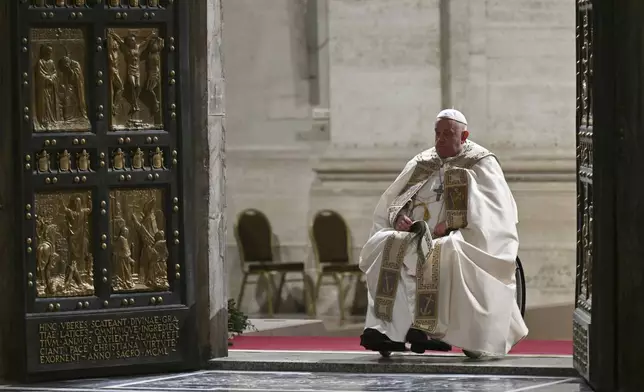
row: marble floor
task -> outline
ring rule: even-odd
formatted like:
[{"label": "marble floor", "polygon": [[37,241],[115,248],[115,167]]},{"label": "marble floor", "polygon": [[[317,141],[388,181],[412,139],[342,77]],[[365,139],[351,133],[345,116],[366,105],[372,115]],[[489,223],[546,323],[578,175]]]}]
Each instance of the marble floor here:
[{"label": "marble floor", "polygon": [[576,378],[519,377],[515,376],[387,374],[313,373],[287,372],[216,371],[211,370],[191,373],[150,376],[125,379],[106,379],[76,380],[46,384],[16,385],[0,385],[0,391],[49,392],[182,392],[214,391],[249,392],[315,392],[319,391],[338,392],[369,391],[378,392],[390,391],[403,392],[419,392],[423,391],[444,392],[520,392],[524,391],[547,392],[592,392],[583,382]]}]

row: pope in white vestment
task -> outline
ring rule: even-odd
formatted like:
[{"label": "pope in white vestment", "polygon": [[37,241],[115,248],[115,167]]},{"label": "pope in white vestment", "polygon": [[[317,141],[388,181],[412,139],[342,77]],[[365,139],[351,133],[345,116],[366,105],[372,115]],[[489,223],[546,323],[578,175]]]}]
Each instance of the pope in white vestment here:
[{"label": "pope in white vestment", "polygon": [[360,254],[360,268],[366,274],[369,298],[365,329],[360,342],[366,349],[378,351],[404,351],[405,342],[411,343],[412,351],[421,353],[427,350],[449,351],[452,345],[462,348],[469,356],[504,355],[529,333],[516,302],[515,262],[519,244],[516,226],[518,216],[515,202],[496,157],[486,149],[468,140],[467,121],[461,112],[448,108],[438,114],[436,124],[436,146],[419,154],[411,160],[381,198],[375,210],[371,235]]}]

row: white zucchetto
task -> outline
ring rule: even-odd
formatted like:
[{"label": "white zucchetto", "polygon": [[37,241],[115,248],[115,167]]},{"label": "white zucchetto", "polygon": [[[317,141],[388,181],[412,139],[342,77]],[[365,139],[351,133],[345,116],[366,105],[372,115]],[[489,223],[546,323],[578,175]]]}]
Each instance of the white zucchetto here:
[{"label": "white zucchetto", "polygon": [[467,121],[464,115],[459,111],[455,109],[444,109],[437,115],[437,119],[450,119],[465,125],[467,125]]}]

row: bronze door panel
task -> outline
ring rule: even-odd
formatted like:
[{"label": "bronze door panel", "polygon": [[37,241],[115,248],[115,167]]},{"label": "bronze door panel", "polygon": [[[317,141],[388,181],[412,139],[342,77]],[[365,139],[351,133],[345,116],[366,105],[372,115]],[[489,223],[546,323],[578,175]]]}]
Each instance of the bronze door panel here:
[{"label": "bronze door panel", "polygon": [[[95,5],[102,2],[101,1],[93,0],[28,0],[33,7],[84,7],[88,5]],[[105,0],[109,7],[122,7],[126,8],[137,7],[159,7],[159,0]],[[166,6],[173,3],[173,0],[160,1]]]},{"label": "bronze door panel", "polygon": [[90,191],[73,191],[69,192],[39,193],[35,195],[36,246],[34,250],[37,264],[36,284],[39,297],[57,297],[86,296],[94,294],[93,273],[93,246],[91,232],[92,199]]},{"label": "bronze door panel", "polygon": [[27,343],[27,372],[32,373],[153,363],[178,363],[193,355],[186,345],[196,336],[190,307],[193,296],[190,262],[186,260],[182,237],[184,220],[181,204],[185,192],[180,163],[185,129],[179,132],[181,79],[175,70],[187,60],[176,38],[181,7],[171,0],[105,0],[30,0],[16,3],[17,76],[14,80],[16,116],[17,158],[20,168],[20,186],[16,190],[21,205],[21,237]]},{"label": "bronze door panel", "polygon": [[110,95],[111,115],[111,130],[163,129],[163,121],[161,107],[161,78],[162,66],[161,53],[164,48],[165,40],[159,36],[160,32],[158,28],[132,29],[126,28],[108,28],[107,33],[107,44],[109,56]]},{"label": "bronze door panel", "polygon": [[[87,175],[91,173],[95,173],[96,164],[94,158],[97,155],[94,149],[84,148],[71,148],[51,149],[45,149],[37,150],[25,156],[25,171],[31,170],[33,175],[58,175],[56,174],[68,175],[72,174],[79,175]],[[32,156],[35,157],[33,165],[31,164]]]},{"label": "bronze door panel", "polygon": [[87,113],[88,108],[86,97],[87,93],[85,84],[87,63],[86,36],[84,28],[35,28],[30,31],[30,43],[31,63],[33,67],[32,100],[31,108],[24,107],[26,121],[31,111],[34,132],[67,131],[88,132],[91,128]]},{"label": "bronze door panel", "polygon": [[110,229],[112,237],[112,290],[116,292],[143,291],[165,291],[169,289],[168,276],[169,251],[167,246],[165,208],[165,195],[163,189],[151,188],[135,188],[114,190],[110,191]]}]

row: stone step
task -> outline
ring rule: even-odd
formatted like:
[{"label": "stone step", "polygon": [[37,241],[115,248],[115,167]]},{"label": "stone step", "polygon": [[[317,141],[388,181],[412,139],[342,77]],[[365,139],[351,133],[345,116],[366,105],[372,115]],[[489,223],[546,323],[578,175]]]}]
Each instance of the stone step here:
[{"label": "stone step", "polygon": [[493,359],[471,360],[460,354],[430,354],[421,355],[405,353],[397,353],[388,358],[383,358],[377,353],[365,351],[341,352],[298,351],[252,350],[229,350],[229,357],[213,359],[209,363],[209,368],[214,370],[247,371],[333,372],[338,373],[388,373],[445,374],[477,374],[513,376],[577,377],[578,373],[572,368],[572,356],[522,355],[509,355],[505,357]]}]

